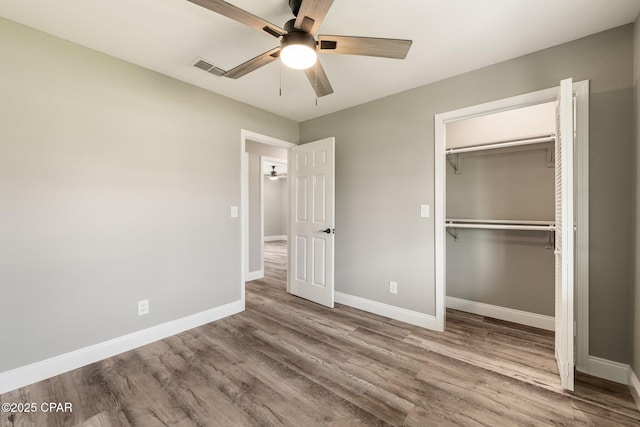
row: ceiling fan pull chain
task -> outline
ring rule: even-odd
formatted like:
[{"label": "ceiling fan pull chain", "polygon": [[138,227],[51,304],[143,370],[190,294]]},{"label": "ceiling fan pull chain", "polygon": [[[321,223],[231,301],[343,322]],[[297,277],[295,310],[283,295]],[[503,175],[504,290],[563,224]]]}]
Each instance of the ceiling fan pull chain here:
[{"label": "ceiling fan pull chain", "polygon": [[279,96],[282,97],[282,64],[280,61],[279,72],[279,86],[280,84],[279,91]]}]

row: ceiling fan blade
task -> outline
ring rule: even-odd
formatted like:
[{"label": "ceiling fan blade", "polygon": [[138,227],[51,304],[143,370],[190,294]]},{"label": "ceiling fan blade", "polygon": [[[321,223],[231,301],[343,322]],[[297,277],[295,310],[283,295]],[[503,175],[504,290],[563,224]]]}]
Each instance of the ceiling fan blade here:
[{"label": "ceiling fan blade", "polygon": [[318,60],[315,65],[305,70],[304,69],[305,73],[315,92],[318,97],[322,97],[333,93],[334,91],[322,66],[319,60]]},{"label": "ceiling fan blade", "polygon": [[300,6],[294,26],[295,28],[306,32],[315,35],[333,2],[333,0],[303,0]]},{"label": "ceiling fan blade", "polygon": [[234,79],[241,77],[253,71],[278,59],[281,47],[277,47],[275,48],[263,53],[230,70],[226,71],[222,76]]},{"label": "ceiling fan blade", "polygon": [[193,3],[234,20],[248,26],[278,38],[287,33],[287,31],[256,16],[223,0],[187,0]]},{"label": "ceiling fan blade", "polygon": [[389,58],[401,59],[405,58],[412,44],[412,40],[361,37],[322,35],[318,37],[318,51],[324,53],[359,55]]}]

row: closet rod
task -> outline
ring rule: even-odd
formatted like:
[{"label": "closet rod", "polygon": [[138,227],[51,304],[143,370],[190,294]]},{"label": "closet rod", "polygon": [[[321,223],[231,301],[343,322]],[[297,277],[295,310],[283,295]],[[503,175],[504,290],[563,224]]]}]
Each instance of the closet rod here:
[{"label": "closet rod", "polygon": [[555,142],[555,134],[532,138],[516,140],[511,140],[495,143],[480,145],[458,148],[454,148],[446,150],[446,154],[452,154],[485,150],[504,148],[533,144],[551,142]]},{"label": "closet rod", "polygon": [[447,218],[445,223],[459,223],[482,224],[500,224],[523,225],[552,225],[555,223],[552,221],[544,221],[522,220],[498,220],[476,219],[469,219],[451,218]]},{"label": "closet rod", "polygon": [[485,223],[459,223],[450,222],[446,223],[446,228],[456,228],[479,229],[511,230],[538,231],[554,231],[554,224],[541,225],[507,224]]}]

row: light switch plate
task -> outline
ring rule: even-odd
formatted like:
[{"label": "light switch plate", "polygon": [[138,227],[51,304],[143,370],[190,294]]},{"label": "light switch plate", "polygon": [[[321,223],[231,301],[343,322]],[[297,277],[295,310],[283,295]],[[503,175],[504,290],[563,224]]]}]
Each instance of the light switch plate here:
[{"label": "light switch plate", "polygon": [[232,218],[237,218],[238,216],[238,206],[231,206],[230,213]]},{"label": "light switch plate", "polygon": [[430,205],[426,204],[422,204],[420,210],[420,215],[422,218],[426,218],[430,217]]}]

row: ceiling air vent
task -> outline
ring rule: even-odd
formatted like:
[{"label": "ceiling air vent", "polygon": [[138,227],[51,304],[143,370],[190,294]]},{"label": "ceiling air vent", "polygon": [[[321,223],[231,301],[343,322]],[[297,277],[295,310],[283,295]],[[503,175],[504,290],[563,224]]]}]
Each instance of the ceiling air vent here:
[{"label": "ceiling air vent", "polygon": [[192,65],[197,68],[215,75],[220,76],[224,74],[226,71],[218,67],[216,67],[212,64],[203,59],[200,58],[196,58]]}]

